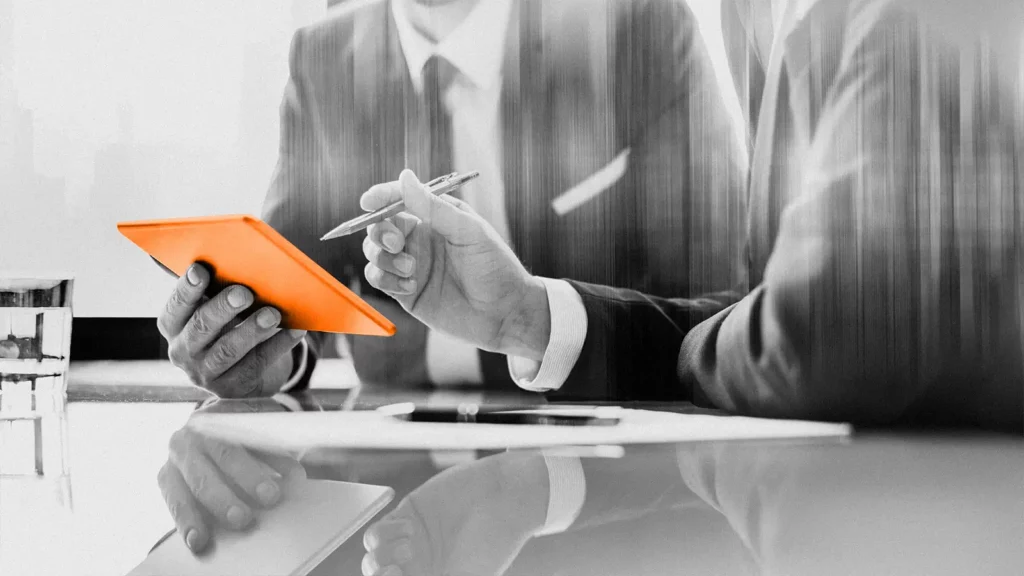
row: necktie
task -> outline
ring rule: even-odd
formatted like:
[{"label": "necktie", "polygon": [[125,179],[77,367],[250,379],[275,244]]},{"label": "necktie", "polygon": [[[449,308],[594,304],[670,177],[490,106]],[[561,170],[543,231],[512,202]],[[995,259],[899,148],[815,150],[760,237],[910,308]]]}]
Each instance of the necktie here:
[{"label": "necktie", "polygon": [[423,70],[423,99],[428,126],[429,165],[430,173],[426,175],[420,175],[421,180],[426,181],[453,171],[452,134],[451,118],[444,102],[444,95],[454,79],[457,70],[443,57],[434,55],[426,63]]}]

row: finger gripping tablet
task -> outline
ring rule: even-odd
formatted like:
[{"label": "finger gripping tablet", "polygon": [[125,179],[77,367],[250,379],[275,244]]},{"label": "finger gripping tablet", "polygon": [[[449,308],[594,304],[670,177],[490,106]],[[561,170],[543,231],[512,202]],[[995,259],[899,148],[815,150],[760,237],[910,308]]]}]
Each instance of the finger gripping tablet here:
[{"label": "finger gripping tablet", "polygon": [[395,334],[395,325],[336,279],[267,224],[254,217],[246,215],[220,216],[138,221],[117,223],[118,231],[179,277],[184,274],[193,262],[203,262],[213,270],[213,285],[241,284],[251,289],[259,303],[276,307],[282,314],[282,326],[293,329],[363,335],[389,336]]}]

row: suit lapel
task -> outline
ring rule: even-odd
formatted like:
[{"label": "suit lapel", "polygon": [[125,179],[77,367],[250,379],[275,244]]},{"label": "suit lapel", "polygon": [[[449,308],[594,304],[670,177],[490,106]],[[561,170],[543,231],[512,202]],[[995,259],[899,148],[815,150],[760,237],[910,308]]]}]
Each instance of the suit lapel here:
[{"label": "suit lapel", "polygon": [[781,201],[777,192],[787,184],[785,165],[788,161],[789,149],[793,142],[792,112],[789,106],[789,86],[785,55],[785,38],[792,26],[793,2],[789,0],[784,8],[785,12],[778,29],[775,33],[765,75],[764,93],[762,97],[749,174],[748,233],[748,257],[750,285],[754,286],[762,281],[764,269],[772,252],[782,208]]},{"label": "suit lapel", "polygon": [[428,167],[428,151],[425,145],[426,127],[419,99],[412,83],[397,31],[390,2],[380,2],[378,10],[367,11],[363,17],[366,31],[355,45],[355,86],[359,92],[358,109],[361,120],[361,128],[357,138],[364,147],[364,157],[368,161],[373,182],[393,181],[404,167],[412,168],[418,175],[423,175]]}]

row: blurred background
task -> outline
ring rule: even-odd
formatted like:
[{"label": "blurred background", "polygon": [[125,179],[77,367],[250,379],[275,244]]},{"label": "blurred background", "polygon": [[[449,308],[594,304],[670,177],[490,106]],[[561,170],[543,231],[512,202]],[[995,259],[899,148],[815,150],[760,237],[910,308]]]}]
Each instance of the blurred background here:
[{"label": "blurred background", "polygon": [[[162,354],[162,342],[152,325],[174,282],[118,233],[114,223],[125,220],[235,213],[259,214],[277,156],[280,102],[286,82],[289,43],[294,29],[318,20],[348,0],[223,0],[217,1],[94,0],[86,3],[70,0],[0,0],[0,275],[65,273],[75,276],[75,359],[130,353],[152,358]],[[719,0],[688,0],[699,22],[731,112],[741,114],[726,64],[720,28]],[[132,332],[135,346],[118,346],[116,340]],[[139,328],[150,328],[141,342]]]}]

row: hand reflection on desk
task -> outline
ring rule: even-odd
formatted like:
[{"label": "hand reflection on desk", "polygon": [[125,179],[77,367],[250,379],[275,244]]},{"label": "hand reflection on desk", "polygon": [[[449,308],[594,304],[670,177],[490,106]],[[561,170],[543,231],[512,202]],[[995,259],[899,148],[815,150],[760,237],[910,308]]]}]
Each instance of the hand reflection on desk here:
[{"label": "hand reflection on desk", "polygon": [[[539,451],[508,452],[445,470],[408,495],[394,510],[368,528],[364,536],[365,554],[362,565],[363,576],[391,576],[564,573],[631,573],[642,567],[684,565],[695,556],[708,556],[695,549],[707,545],[706,537],[691,545],[693,532],[708,532],[728,542],[729,557],[724,559],[729,568],[741,567],[746,574],[753,565],[750,555],[721,513],[692,491],[681,475],[674,446],[636,451],[624,459],[583,458],[585,479],[578,485],[561,486],[586,493],[580,516],[564,532],[550,531],[548,512],[564,503],[551,503],[551,481],[547,460],[578,458],[564,455],[552,456]],[[697,470],[695,476],[715,475],[713,470]],[[688,523],[691,534],[672,530]],[[666,515],[681,520],[675,523],[663,521]],[[702,460],[699,465],[715,465],[712,461]]]},{"label": "hand reflection on desk", "polygon": [[[623,458],[581,458],[564,454],[554,457],[578,463],[582,478],[572,485],[554,481],[551,451],[512,451],[475,460],[437,472],[426,452],[310,450],[300,460],[276,458],[203,438],[187,427],[177,433],[159,482],[180,533],[201,551],[215,523],[233,528],[230,506],[242,502],[250,526],[263,508],[258,485],[304,465],[309,476],[393,486],[403,499],[358,537],[340,548],[334,558],[350,574],[361,559],[364,575],[479,574],[648,574],[689,572],[717,574],[970,573],[969,563],[982,561],[996,573],[1020,560],[1004,543],[1021,539],[1018,460],[1019,445],[1001,446],[991,440],[980,449],[970,442],[859,438],[850,445],[834,441],[782,442],[717,442],[628,447]],[[256,404],[223,400],[202,410],[272,410],[272,401],[265,399]],[[564,505],[567,493],[575,494],[577,503],[566,523],[551,522],[552,510]],[[323,574],[339,573],[326,565]]]},{"label": "hand reflection on desk", "polygon": [[1022,558],[1008,543],[1024,538],[1019,522],[1020,502],[1009,503],[1019,491],[1017,463],[1007,461],[1009,441],[1001,449],[977,449],[968,442],[862,440],[850,447],[828,442],[784,445],[752,442],[700,443],[633,448],[621,459],[582,458],[584,500],[570,525],[563,531],[535,538],[548,510],[550,487],[542,454],[506,453],[447,470],[408,495],[393,512],[366,530],[363,575],[478,574],[762,574],[905,574],[1014,573]]},{"label": "hand reflection on desk", "polygon": [[506,570],[529,539],[544,526],[548,500],[548,475],[546,466],[539,451],[505,453],[446,470],[432,478],[401,501],[397,507],[368,528],[364,535],[364,545],[367,551],[362,563],[363,576],[401,576],[502,574]]},{"label": "hand reflection on desk", "polygon": [[[281,499],[280,481],[285,476],[296,473],[305,475],[303,467],[290,457],[255,453],[241,446],[230,444],[201,435],[186,425],[172,435],[169,445],[169,458],[158,474],[158,483],[179,534],[194,554],[205,550],[210,542],[212,525],[217,524],[231,530],[245,530],[255,523],[260,510],[275,506]],[[267,412],[266,402],[252,405],[244,401],[217,401],[196,412]]]}]

